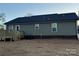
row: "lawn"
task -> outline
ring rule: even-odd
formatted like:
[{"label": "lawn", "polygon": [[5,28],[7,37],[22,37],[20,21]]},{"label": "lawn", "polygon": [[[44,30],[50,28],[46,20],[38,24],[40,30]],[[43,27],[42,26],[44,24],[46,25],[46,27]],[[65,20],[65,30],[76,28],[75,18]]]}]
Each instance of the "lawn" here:
[{"label": "lawn", "polygon": [[13,42],[9,42],[9,41],[4,43],[2,40],[0,43],[0,55],[3,56],[78,56],[79,54],[79,41],[75,39],[33,39],[29,40],[28,39],[24,40],[21,40]]}]

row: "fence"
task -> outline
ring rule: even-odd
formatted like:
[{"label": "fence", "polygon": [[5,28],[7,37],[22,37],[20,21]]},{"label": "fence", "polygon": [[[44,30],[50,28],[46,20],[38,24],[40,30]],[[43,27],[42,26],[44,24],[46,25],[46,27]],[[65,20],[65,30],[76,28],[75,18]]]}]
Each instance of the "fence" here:
[{"label": "fence", "polygon": [[23,33],[19,31],[10,31],[4,30],[0,30],[0,40],[6,40],[6,38],[10,38],[10,40],[20,40],[21,36],[23,36]]}]

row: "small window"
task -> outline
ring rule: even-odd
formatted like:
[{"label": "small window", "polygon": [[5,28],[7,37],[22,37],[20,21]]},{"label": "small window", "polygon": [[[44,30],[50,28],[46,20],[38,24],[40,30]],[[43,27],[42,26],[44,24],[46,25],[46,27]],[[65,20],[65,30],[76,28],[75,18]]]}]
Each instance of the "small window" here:
[{"label": "small window", "polygon": [[35,24],[35,29],[39,29],[39,24]]},{"label": "small window", "polygon": [[52,28],[52,32],[56,32],[57,30],[57,28]]},{"label": "small window", "polygon": [[20,25],[15,25],[15,29],[16,31],[20,31]]},{"label": "small window", "polygon": [[52,23],[51,26],[51,31],[53,32],[57,32],[57,23]]}]

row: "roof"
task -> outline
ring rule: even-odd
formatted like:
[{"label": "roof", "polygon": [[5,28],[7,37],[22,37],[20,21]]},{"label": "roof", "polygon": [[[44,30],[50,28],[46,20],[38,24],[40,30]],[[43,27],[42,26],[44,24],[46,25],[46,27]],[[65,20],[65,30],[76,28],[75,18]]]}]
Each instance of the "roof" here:
[{"label": "roof", "polygon": [[63,13],[61,14],[51,14],[43,15],[39,15],[27,17],[19,17],[14,19],[10,21],[5,23],[6,24],[14,24],[23,23],[21,24],[33,23],[46,22],[61,21],[69,21],[78,20],[78,15],[77,17],[76,13]]}]

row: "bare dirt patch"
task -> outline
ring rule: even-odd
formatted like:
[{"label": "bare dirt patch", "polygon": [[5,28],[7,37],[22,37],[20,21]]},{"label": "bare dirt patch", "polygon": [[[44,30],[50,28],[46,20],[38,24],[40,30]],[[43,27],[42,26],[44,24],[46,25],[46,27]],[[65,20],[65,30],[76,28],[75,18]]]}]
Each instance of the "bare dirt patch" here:
[{"label": "bare dirt patch", "polygon": [[62,56],[70,56],[70,55],[74,56],[78,56],[79,54],[79,41],[75,39],[35,39],[29,40],[25,39],[27,40],[21,40],[14,42],[7,42],[3,43],[5,42],[0,42],[0,55],[3,56],[59,56],[57,55]]}]

